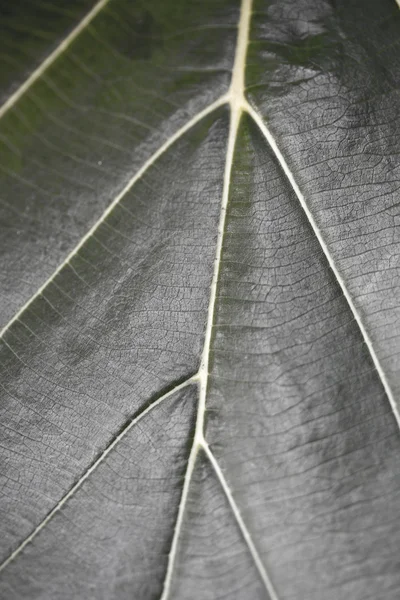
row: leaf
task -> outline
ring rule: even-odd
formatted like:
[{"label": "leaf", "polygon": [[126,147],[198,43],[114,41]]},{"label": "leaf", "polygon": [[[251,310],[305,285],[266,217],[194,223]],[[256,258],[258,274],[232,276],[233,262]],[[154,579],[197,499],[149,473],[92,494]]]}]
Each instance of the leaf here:
[{"label": "leaf", "polygon": [[[399,461],[399,331],[398,134],[398,79],[400,13],[394,2],[287,0],[217,0],[132,3],[127,0],[103,0],[97,4],[82,1],[54,10],[59,17],[51,25],[30,7],[44,29],[38,43],[35,25],[16,55],[6,35],[2,52],[18,63],[12,84],[7,71],[0,83],[7,96],[0,113],[2,318],[0,431],[1,448],[0,597],[10,599],[79,598],[161,600],[255,599],[280,600],[397,599],[400,590]],[[11,31],[22,31],[21,11],[10,8],[6,22]]]}]

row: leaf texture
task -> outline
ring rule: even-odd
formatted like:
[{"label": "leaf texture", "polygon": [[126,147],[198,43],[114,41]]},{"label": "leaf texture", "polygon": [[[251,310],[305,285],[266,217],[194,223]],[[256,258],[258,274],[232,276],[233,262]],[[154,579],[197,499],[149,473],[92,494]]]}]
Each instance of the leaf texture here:
[{"label": "leaf texture", "polygon": [[[16,71],[6,70],[0,82],[5,99],[0,114],[2,198],[0,256],[1,273],[0,530],[0,597],[9,599],[268,600],[398,600],[400,588],[399,334],[397,184],[400,11],[394,2],[365,0],[188,0],[179,2],[113,0],[29,7],[46,35],[37,37],[36,25],[27,33],[26,52],[13,55],[11,37],[1,43]],[[25,31],[18,8],[7,10],[6,31]],[[50,26],[46,14],[53,9],[56,16]]]},{"label": "leaf texture", "polygon": [[0,110],[3,112],[14,93],[21,94],[21,89],[25,89],[28,82],[32,80],[37,70],[40,72],[53,51],[57,52],[60,47],[68,36],[73,35],[74,30],[84,25],[90,10],[94,4],[94,0],[71,0],[67,3],[47,3],[36,1],[15,0],[14,2],[2,2],[0,6],[0,53],[2,64],[0,76],[0,98],[4,103]]},{"label": "leaf texture", "polygon": [[13,315],[52,274],[120,192],[124,190],[140,167],[181,128],[228,89],[235,44],[238,7],[231,7],[228,1],[191,2],[189,11],[183,1],[172,13],[167,3],[156,0],[147,2],[145,7],[127,0],[109,1],[105,6],[2,117],[0,158],[2,235],[1,242],[0,321],[4,326]]},{"label": "leaf texture", "polygon": [[[19,597],[40,597],[43,593],[43,581],[47,579],[46,596],[60,598],[85,597],[89,594],[95,598],[142,598],[155,596],[162,585],[168,554],[170,534],[175,522],[180,493],[179,483],[184,475],[190,439],[193,435],[196,410],[196,386],[191,386],[170,396],[134,423],[115,447],[65,504],[63,510],[50,520],[27,548],[25,555],[27,562],[22,575],[18,561],[10,564],[3,592],[4,596],[12,598],[16,590]],[[133,538],[141,542],[132,544]],[[132,569],[135,564],[140,568]]]}]

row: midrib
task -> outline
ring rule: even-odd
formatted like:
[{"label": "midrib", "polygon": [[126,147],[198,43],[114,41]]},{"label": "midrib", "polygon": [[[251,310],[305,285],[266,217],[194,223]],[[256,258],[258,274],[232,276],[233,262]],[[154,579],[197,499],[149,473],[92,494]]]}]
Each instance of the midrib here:
[{"label": "midrib", "polygon": [[252,0],[242,0],[238,29],[237,42],[230,88],[226,97],[226,101],[230,108],[230,121],[226,155],[223,189],[213,274],[211,285],[204,344],[201,359],[200,367],[197,376],[199,388],[199,398],[195,430],[192,448],[189,456],[181,498],[168,563],[163,592],[160,600],[169,600],[174,570],[191,481],[199,451],[203,449],[212,466],[227,500],[267,592],[269,600],[279,600],[250,534],[241,516],[222,471],[210,449],[204,435],[204,426],[212,333],[217,296],[217,291],[225,231],[226,214],[229,198],[231,175],[236,141],[241,115],[246,108],[247,104],[244,94],[245,88],[245,63],[249,37]]}]

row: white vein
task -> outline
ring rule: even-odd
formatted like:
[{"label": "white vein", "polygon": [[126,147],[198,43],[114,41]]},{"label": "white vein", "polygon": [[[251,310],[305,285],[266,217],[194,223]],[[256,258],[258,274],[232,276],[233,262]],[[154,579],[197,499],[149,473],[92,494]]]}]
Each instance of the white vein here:
[{"label": "white vein", "polygon": [[105,6],[110,0],[100,0],[69,34],[44,61],[40,64],[38,68],[32,72],[28,79],[14,92],[0,108],[0,118],[4,115],[54,62],[71,44],[77,37],[89,24],[95,17]]},{"label": "white vein", "polygon": [[45,518],[32,532],[12,553],[0,566],[0,573],[12,561],[17,557],[20,553],[40,532],[74,494],[106,458],[119,442],[126,436],[129,431],[151,411],[157,407],[160,403],[191,384],[197,382],[197,376],[194,376],[181,383],[163,395],[151,404],[135,418],[130,421],[112,442],[89,468],[62,498]]},{"label": "white vein", "polygon": [[327,246],[317,224],[295,179],[273,136],[256,110],[246,101],[244,108],[255,122],[269,144],[292,187],[309,221],[315,235],[341,288],[343,294],[351,310],[363,337],[383,386],[388,398],[399,428],[400,428],[400,416],[398,407],[384,371],[360,316],[355,306],[352,298]]},{"label": "white vein", "polygon": [[202,446],[211,464],[229,503],[231,509],[241,531],[243,537],[247,545],[264,584],[270,596],[270,600],[279,600],[271,581],[251,537],[247,528],[241,516],[240,512],[225,478],[221,469],[216,459],[207,443]]},{"label": "white vein", "polygon": [[166,600],[168,597],[170,592],[172,579],[178,548],[180,532],[181,532],[183,523],[185,510],[192,476],[198,452],[200,446],[196,440],[197,436],[197,425],[199,421],[199,411],[198,413],[196,423],[196,429],[195,438],[192,446],[187,465],[179,508],[169,555],[167,569],[163,587],[163,591],[160,600]]},{"label": "white vein", "polygon": [[[275,140],[258,113],[247,101],[244,95],[244,74],[249,32],[252,0],[243,0],[238,27],[238,38],[230,88],[229,92],[197,114],[163,144],[143,165],[129,181],[79,243],[46,281],[14,316],[0,332],[0,338],[71,260],[125,195],[163,153],[198,122],[224,104],[228,103],[231,111],[220,218],[205,337],[199,372],[162,396],[148,407],[136,418],[130,421],[122,431],[36,528],[0,566],[0,572],[25,548],[74,494],[135,424],[163,401],[190,384],[199,383],[199,399],[194,440],[188,461],[173,539],[170,551],[163,592],[160,600],[167,600],[170,591],[191,480],[199,449],[203,449],[214,470],[228,501],[234,516],[271,600],[278,600],[276,593],[219,465],[204,437],[204,423],[211,342],[225,227],[226,213],[229,197],[231,175],[235,146],[241,113],[246,111],[259,127],[275,155],[294,190],[346,299],[363,336],[400,427],[400,418],[393,394],[365,328],[315,221],[290,169]],[[110,0],[101,0],[69,35],[0,109],[0,117],[10,108],[71,43],[105,5]],[[400,7],[400,0],[396,1]]]},{"label": "white vein", "polygon": [[[231,175],[235,146],[241,113],[246,101],[244,95],[244,84],[245,62],[248,43],[252,0],[242,0],[240,18],[238,26],[238,36],[230,89],[228,93],[228,98],[231,114],[224,177],[224,181],[213,275],[212,279],[205,337],[199,372],[199,401],[195,432],[193,444],[189,458],[172,542],[169,557],[163,591],[160,600],[168,600],[170,593],[174,570],[189,492],[192,477],[199,449],[203,448],[206,452],[211,454],[204,438],[204,423],[209,366],[210,350],[220,268],[225,228],[226,212],[229,198]],[[258,568],[261,574],[268,591],[272,588],[250,536],[230,493],[226,482],[223,486],[225,493],[229,492],[228,499],[238,523]],[[270,600],[277,600],[277,596],[273,595]]]},{"label": "white vein", "polygon": [[213,276],[212,280],[204,345],[199,373],[200,379],[199,425],[198,430],[199,441],[201,441],[203,433],[204,417],[209,364],[210,349],[218,283],[220,268],[225,227],[226,213],[229,198],[231,174],[238,128],[242,109],[245,103],[244,92],[244,81],[245,63],[248,41],[252,0],[243,0],[242,3],[235,60],[232,73],[232,80],[229,93],[229,101],[231,113],[229,135],[228,140],[221,209]]},{"label": "white vein", "polygon": [[37,297],[40,296],[45,289],[56,277],[60,272],[71,260],[76,255],[80,249],[95,232],[115,207],[134,185],[155,162],[181,137],[197,123],[220,106],[227,102],[227,97],[223,96],[198,113],[164,143],[142,166],[113,200],[101,216],[88,231],[65,259],[45,282],[38,289],[3,328],[0,332],[0,339],[14,322],[19,319],[22,314]]}]

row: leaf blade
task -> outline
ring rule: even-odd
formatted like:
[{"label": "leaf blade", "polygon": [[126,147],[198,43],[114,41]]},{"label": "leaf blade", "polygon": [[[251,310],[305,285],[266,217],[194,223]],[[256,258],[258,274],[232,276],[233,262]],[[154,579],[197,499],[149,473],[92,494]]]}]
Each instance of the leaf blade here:
[{"label": "leaf blade", "polygon": [[[400,543],[400,534],[392,519],[397,510],[399,487],[397,460],[400,443],[397,423],[358,327],[309,223],[275,156],[257,126],[249,116],[244,116],[233,169],[232,191],[227,217],[227,234],[222,256],[218,309],[213,338],[206,438],[222,469],[234,499],[279,597],[335,598],[340,597],[364,598],[367,574],[384,568],[387,585],[396,588],[399,582],[398,573],[383,540],[389,540],[392,548]],[[382,592],[379,578],[368,587],[375,596]]]},{"label": "leaf blade", "polygon": [[[47,514],[92,462],[98,453],[132,415],[165,391],[198,371],[213,262],[222,178],[227,118],[224,108],[220,108],[178,140],[168,155],[163,155],[108,216],[101,226],[22,316],[4,335],[1,349],[2,381],[2,438],[8,446],[8,464],[4,474],[9,488],[9,497],[4,500],[9,519],[2,520],[2,557],[32,532]],[[24,485],[34,497],[29,505],[19,504],[18,487]],[[35,479],[46,484],[30,490],[31,471],[23,468],[27,460],[33,460]],[[183,207],[177,214],[175,209],[177,203]],[[14,514],[20,514],[19,522],[14,522]],[[49,452],[52,457],[51,464],[45,458]],[[27,447],[24,436],[32,438]],[[11,438],[7,426],[14,431]],[[45,497],[40,487],[48,491]]]},{"label": "leaf blade", "polygon": [[[0,582],[1,593],[10,598],[17,589],[19,598],[52,596],[67,597],[84,597],[90,594],[105,597],[131,598],[133,593],[139,597],[158,598],[161,592],[167,556],[165,550],[173,529],[180,484],[185,472],[190,437],[193,433],[197,404],[197,386],[189,385],[183,390],[167,396],[122,437],[104,459],[31,542],[15,562],[9,564]],[[141,570],[141,575],[132,572],[131,563],[140,562],[144,552],[147,559]],[[140,531],[141,544],[132,545],[131,540]],[[63,570],[56,569],[59,562],[64,564]],[[118,570],[117,577],[112,573],[116,565]],[[50,568],[53,574],[51,578],[46,577]]]},{"label": "leaf blade", "polygon": [[[397,185],[391,159],[398,154],[396,129],[397,94],[394,83],[396,76],[396,62],[393,58],[398,48],[400,14],[393,2],[384,0],[379,6],[371,2],[339,2],[335,6],[304,3],[304,22],[289,19],[292,2],[273,3],[268,13],[256,2],[258,19],[253,20],[251,55],[251,67],[248,71],[249,98],[265,121],[297,182],[325,244],[374,359],[397,419],[399,420],[397,403],[400,394],[397,360],[398,331],[391,326],[398,320],[397,288],[393,283],[397,278],[396,261],[399,251],[399,241],[395,224],[397,200]],[[260,81],[264,52],[268,52],[270,57]],[[256,79],[260,87],[253,88]]]},{"label": "leaf blade", "polygon": [[[0,120],[0,180],[2,191],[0,199],[0,291],[1,326],[5,325],[59,266],[134,175],[159,148],[190,120],[224,94],[229,84],[232,57],[230,50],[235,38],[236,15],[229,2],[193,4],[191,17],[182,5],[171,13],[162,1],[153,0],[142,7],[125,0],[119,0],[105,5],[91,22]],[[197,28],[188,35],[186,31],[192,24],[191,18],[197,19]],[[197,48],[205,48],[200,55]]]},{"label": "leaf blade", "polygon": [[22,6],[17,2],[1,5],[1,31],[0,54],[2,58],[2,68],[0,78],[0,101],[4,102],[0,109],[0,118],[30,86],[44,68],[51,63],[68,40],[72,39],[85,25],[92,12],[94,0],[74,0],[66,6],[54,6],[43,3],[32,3]]},{"label": "leaf blade", "polygon": [[[343,76],[354,42],[341,27],[341,16],[359,4],[316,5],[312,0],[301,1],[304,11],[297,13],[290,0],[265,6],[255,0],[247,90],[255,111],[243,96],[245,45],[241,25],[251,2],[243,0],[236,54],[242,55],[241,68],[234,66],[230,91],[220,99],[232,108],[228,146],[225,125],[215,135],[214,156],[197,158],[207,176],[194,184],[185,138],[178,140],[183,161],[177,178],[175,146],[148,170],[160,181],[165,177],[173,191],[165,213],[166,190],[144,177],[134,191],[140,193],[132,214],[122,198],[87,239],[86,265],[100,259],[100,278],[88,281],[74,253],[68,274],[69,287],[55,284],[76,328],[82,323],[81,298],[90,295],[90,282],[102,293],[105,272],[125,278],[131,272],[124,252],[135,239],[138,249],[130,263],[146,270],[146,276],[129,297],[139,304],[122,309],[133,329],[126,328],[109,345],[109,315],[106,311],[99,339],[106,343],[111,363],[120,367],[121,341],[136,339],[131,334],[147,312],[146,284],[157,290],[161,279],[180,291],[196,289],[194,269],[181,259],[183,273],[174,270],[164,243],[169,237],[169,224],[194,199],[200,203],[206,189],[215,210],[211,219],[206,208],[198,214],[209,219],[200,232],[191,227],[182,257],[196,256],[199,241],[203,254],[195,259],[204,269],[203,298],[211,281],[211,302],[204,301],[194,323],[192,355],[182,343],[180,324],[192,327],[193,296],[187,296],[190,316],[176,318],[168,297],[167,339],[162,359],[149,353],[144,361],[163,374],[168,390],[186,377],[200,383],[200,400],[192,439],[186,438],[186,475],[181,474],[179,507],[175,496],[175,533],[170,536],[168,568],[164,553],[159,557],[166,575],[162,599],[175,597],[190,585],[197,600],[223,592],[238,594],[237,577],[243,564],[237,562],[236,553],[260,573],[245,580],[245,588],[260,597],[337,598],[337,594],[352,598],[383,597],[389,600],[400,585],[395,550],[400,544],[397,521],[399,431],[385,395],[394,400],[381,366],[383,345],[364,319],[363,304],[354,304],[350,273],[335,269],[342,258],[332,243],[329,226],[315,209],[326,200],[308,200],[310,190],[303,172],[314,173],[307,152],[307,131],[300,131],[303,167],[296,152],[289,110],[312,80],[292,78],[311,65],[331,78]],[[162,237],[160,259],[154,268],[147,269],[145,226],[155,225]],[[231,575],[224,573],[219,561],[206,586],[207,560],[200,550],[201,564],[197,564],[197,549],[220,547]],[[154,338],[158,351],[164,326],[158,318],[145,341],[140,336],[133,368],[144,366],[140,357]],[[214,511],[232,534],[234,549],[227,548],[223,530],[213,526]],[[62,339],[55,354],[70,350],[67,363],[75,368],[73,353],[82,349],[74,339],[69,349]],[[89,478],[83,475],[82,482],[60,506],[69,511]],[[144,18],[134,52],[146,52],[148,40],[142,39],[148,23]],[[142,580],[142,567],[150,556],[148,551],[135,572],[127,569],[134,586]],[[46,350],[35,355],[42,378],[47,375]],[[304,102],[294,127],[312,121]],[[212,130],[223,119],[221,110],[201,125]],[[224,193],[217,182],[227,146]],[[59,522],[59,510],[45,522],[44,535]],[[336,110],[335,102],[317,96],[328,115]],[[108,296],[112,315],[119,295],[114,286]],[[356,168],[346,174],[355,189],[360,185]],[[330,181],[327,191],[334,193],[331,159],[325,178]],[[342,35],[347,53],[336,52],[335,42]],[[366,34],[357,23],[355,48]],[[9,334],[16,336],[24,337],[16,320]],[[340,138],[332,140],[334,151],[340,157]],[[52,310],[61,306],[48,296],[45,300]],[[160,389],[152,399],[163,404],[169,397],[162,398]],[[159,597],[159,591],[145,589],[145,597]],[[96,331],[86,306],[90,327],[84,334]],[[213,270],[211,259],[216,240],[217,256]],[[103,389],[119,392],[112,380]],[[370,8],[384,14],[389,4]],[[342,221],[338,230],[346,233],[349,221]],[[148,197],[156,209],[145,212]],[[83,586],[93,585],[93,576],[84,580]],[[32,557],[29,545],[21,558]],[[76,510],[78,520],[82,510],[82,499]],[[48,393],[43,408],[54,400]],[[216,474],[226,498],[215,484]],[[143,384],[134,371],[135,386]],[[149,389],[139,401],[148,402]],[[117,311],[113,324],[121,319],[121,311]],[[40,535],[31,538],[40,547]],[[257,586],[260,574],[265,588]],[[255,72],[260,81],[251,85]],[[214,175],[208,183],[210,164]],[[53,371],[47,383],[55,383]],[[267,129],[259,114],[269,121]],[[270,134],[270,124],[279,148]],[[160,301],[157,291],[151,301]],[[86,379],[82,389],[91,389]]]}]

